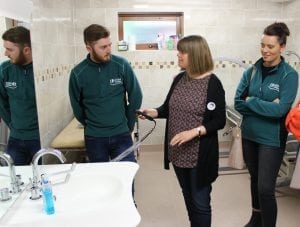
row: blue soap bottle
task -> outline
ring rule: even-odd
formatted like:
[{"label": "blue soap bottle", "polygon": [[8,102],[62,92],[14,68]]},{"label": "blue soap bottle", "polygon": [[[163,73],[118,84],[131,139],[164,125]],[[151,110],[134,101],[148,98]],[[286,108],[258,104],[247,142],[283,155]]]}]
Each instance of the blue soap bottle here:
[{"label": "blue soap bottle", "polygon": [[55,212],[54,203],[54,199],[53,195],[51,182],[49,181],[48,177],[44,174],[41,175],[42,190],[43,204],[45,213],[48,215],[54,214]]}]

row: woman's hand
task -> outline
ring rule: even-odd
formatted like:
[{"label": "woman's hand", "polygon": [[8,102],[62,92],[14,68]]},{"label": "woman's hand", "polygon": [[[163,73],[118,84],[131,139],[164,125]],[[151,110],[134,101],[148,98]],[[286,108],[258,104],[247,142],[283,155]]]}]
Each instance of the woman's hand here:
[{"label": "woman's hand", "polygon": [[179,146],[191,140],[197,136],[199,135],[198,130],[196,129],[192,129],[190,130],[184,131],[177,134],[171,139],[170,144],[172,146],[177,145]]},{"label": "woman's hand", "polygon": [[[144,113],[144,114],[149,116],[153,118],[155,118],[159,115],[158,114],[157,110],[152,108],[147,108],[149,109],[139,109],[140,112]],[[144,120],[145,118],[144,116],[140,115],[138,115],[139,118]]]}]

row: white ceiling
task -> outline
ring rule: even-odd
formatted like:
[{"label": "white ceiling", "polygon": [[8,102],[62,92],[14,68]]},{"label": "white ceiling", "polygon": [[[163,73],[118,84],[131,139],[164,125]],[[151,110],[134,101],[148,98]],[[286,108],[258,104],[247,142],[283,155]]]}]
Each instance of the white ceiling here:
[{"label": "white ceiling", "polygon": [[26,22],[30,22],[32,10],[33,8],[33,4],[31,0],[0,0],[0,16],[8,17],[9,18],[18,20]]}]

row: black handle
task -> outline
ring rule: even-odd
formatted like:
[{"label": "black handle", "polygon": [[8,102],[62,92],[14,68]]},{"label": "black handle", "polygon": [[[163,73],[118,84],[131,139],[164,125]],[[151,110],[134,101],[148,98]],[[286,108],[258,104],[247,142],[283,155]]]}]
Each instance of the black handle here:
[{"label": "black handle", "polygon": [[151,121],[154,121],[154,119],[148,115],[138,110],[136,110],[136,114],[139,115],[140,115]]}]

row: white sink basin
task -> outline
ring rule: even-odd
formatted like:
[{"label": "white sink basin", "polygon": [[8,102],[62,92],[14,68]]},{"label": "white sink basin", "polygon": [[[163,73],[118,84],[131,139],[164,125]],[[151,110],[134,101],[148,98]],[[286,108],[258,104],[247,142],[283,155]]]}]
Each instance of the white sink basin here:
[{"label": "white sink basin", "polygon": [[[4,188],[8,188],[11,192],[11,181],[9,175],[9,168],[7,167],[0,167],[0,174],[1,172],[0,179],[0,189]],[[0,199],[0,218],[2,217],[11,206],[18,197],[20,194],[21,193],[17,193],[15,194],[9,193],[9,197],[10,195],[11,199],[5,201],[1,201]],[[27,169],[29,168],[27,167],[19,166],[21,167],[18,167],[20,171],[15,173],[17,174],[22,173],[21,176],[21,181],[25,183],[27,183],[29,178],[28,175],[29,177],[28,173],[23,174],[24,171],[22,170]],[[25,186],[21,186],[20,187],[23,191],[24,187]],[[6,175],[7,176],[2,176],[2,175]]]},{"label": "white sink basin", "polygon": [[[134,176],[138,169],[138,164],[130,162],[116,162],[112,163],[97,163],[77,164],[68,182],[61,184],[55,185],[56,182],[62,182],[66,176],[65,174],[49,177],[53,184],[53,193],[56,197],[55,208],[55,213],[52,215],[46,215],[43,211],[43,202],[41,198],[33,201],[29,199],[30,195],[29,191],[24,192],[2,219],[0,226],[15,226],[30,227],[42,225],[45,226],[78,226],[131,227],[137,226],[140,221],[140,216],[134,204],[132,196],[132,184]],[[65,170],[71,166],[62,164],[61,165],[41,166],[40,173],[47,173]]]}]

